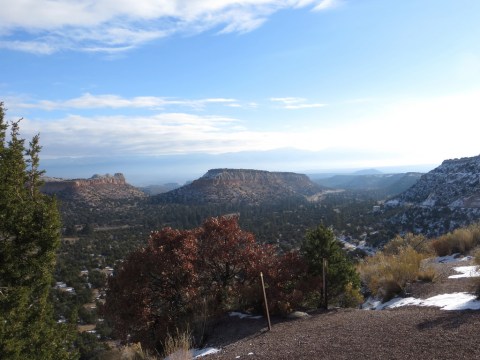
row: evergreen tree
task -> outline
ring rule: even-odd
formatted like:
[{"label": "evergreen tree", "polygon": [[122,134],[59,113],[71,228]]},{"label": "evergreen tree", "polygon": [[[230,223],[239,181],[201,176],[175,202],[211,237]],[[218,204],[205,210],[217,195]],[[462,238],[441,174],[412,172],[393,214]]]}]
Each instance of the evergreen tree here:
[{"label": "evergreen tree", "polygon": [[[327,267],[326,274],[328,299],[337,298],[345,292],[358,292],[360,285],[359,276],[354,266],[349,260],[336,238],[332,230],[326,227],[322,224],[313,229],[307,231],[305,238],[301,246],[301,252],[307,262],[309,269],[311,275],[323,277],[323,259],[327,259]],[[322,299],[324,290],[322,289]],[[321,306],[326,306],[322,302]]]},{"label": "evergreen tree", "polygon": [[[53,317],[53,307],[49,300],[52,283],[52,274],[55,263],[56,251],[60,242],[60,219],[55,200],[42,194],[40,190],[42,173],[39,169],[39,156],[40,148],[38,135],[33,138],[27,148],[19,133],[19,121],[8,124],[4,119],[5,114],[3,105],[0,101],[0,353],[4,359],[77,359],[76,351],[72,350],[73,334],[69,325],[57,324]],[[10,128],[10,135],[7,139],[7,132]]]}]

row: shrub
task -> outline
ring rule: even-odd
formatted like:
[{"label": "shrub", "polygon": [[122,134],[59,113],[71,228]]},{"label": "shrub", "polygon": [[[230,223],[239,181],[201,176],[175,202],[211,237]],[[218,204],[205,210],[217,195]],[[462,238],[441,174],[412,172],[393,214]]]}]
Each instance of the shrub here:
[{"label": "shrub", "polygon": [[163,343],[164,357],[170,360],[189,360],[193,359],[192,347],[193,347],[192,341],[192,337],[188,329],[185,331],[180,331],[178,328],[174,334],[168,333]]},{"label": "shrub", "polygon": [[425,282],[433,282],[437,274],[434,268],[432,267],[427,267],[427,268],[420,271],[417,278],[418,278],[418,280]]},{"label": "shrub", "polygon": [[457,253],[466,254],[478,244],[480,240],[480,228],[477,223],[466,228],[455,229],[454,231],[436,238],[431,243],[432,248],[438,256],[445,256]]},{"label": "shrub", "polygon": [[357,307],[364,301],[364,297],[361,293],[359,288],[351,283],[347,283],[344,288],[344,290],[342,294],[338,297],[338,305],[342,307],[348,308],[349,307]]},{"label": "shrub", "polygon": [[445,235],[435,239],[431,241],[431,246],[435,253],[439,256],[446,256],[451,254],[452,252],[451,245],[448,240],[448,237]]},{"label": "shrub", "polygon": [[382,249],[383,253],[387,255],[395,255],[399,253],[404,247],[410,246],[419,253],[431,254],[431,249],[427,239],[424,235],[420,234],[416,235],[411,233],[407,233],[404,237],[398,235],[393,239],[388,242]]},{"label": "shrub", "polygon": [[474,241],[474,246],[476,246],[480,245],[480,223],[475,223],[470,225],[466,228],[472,233],[473,243]]},{"label": "shrub", "polygon": [[474,262],[478,265],[480,265],[480,248],[477,248],[474,253],[473,255],[474,257]]},{"label": "shrub", "polygon": [[407,284],[417,279],[419,275],[421,261],[428,255],[418,253],[410,245],[400,249],[398,254],[394,255],[390,255],[380,252],[368,258],[358,267],[362,281],[366,284],[374,296],[378,296],[383,301],[387,301],[394,296],[401,293],[405,288]]}]

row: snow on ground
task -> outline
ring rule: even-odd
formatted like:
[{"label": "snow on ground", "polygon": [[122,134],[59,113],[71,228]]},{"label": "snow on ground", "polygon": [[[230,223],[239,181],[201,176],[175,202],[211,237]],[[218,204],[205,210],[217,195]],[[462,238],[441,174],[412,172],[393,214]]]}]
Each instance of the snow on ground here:
[{"label": "snow on ground", "polygon": [[262,318],[261,314],[260,316],[254,316],[249,314],[238,312],[230,312],[229,315],[231,317],[238,317],[241,319],[247,318],[248,319],[260,319]]},{"label": "snow on ground", "polygon": [[415,306],[438,307],[442,310],[480,310],[480,302],[475,295],[464,292],[457,292],[459,293],[443,294],[426,299],[419,299],[411,297],[405,298],[395,298],[387,302],[382,304],[379,302],[373,302],[371,309],[378,310],[391,309],[403,306]]},{"label": "snow on ground", "polygon": [[213,348],[209,347],[211,348],[199,349],[194,349],[193,352],[193,358],[197,358],[212,354],[214,354],[220,351],[220,349]]},{"label": "snow on ground", "polygon": [[171,354],[163,360],[189,359],[194,359],[202,357],[207,355],[214,354],[220,351],[220,349],[210,347],[208,348],[201,349],[179,350]]},{"label": "snow on ground", "polygon": [[[376,310],[391,309],[403,306],[415,306],[438,307],[443,310],[480,310],[480,301],[476,295],[465,292],[456,292],[458,293],[444,294],[431,297],[427,299],[418,299],[413,297],[403,298],[398,297],[384,303],[376,299],[370,298],[362,305],[362,309],[369,310]],[[461,266],[452,268],[459,274],[449,276],[450,279],[480,277],[480,267],[474,265],[470,266]],[[434,258],[434,263],[453,263],[469,261],[474,258],[471,256],[463,256],[459,254],[455,254],[447,256]]]},{"label": "snow on ground", "polygon": [[473,257],[471,256],[464,256],[457,253],[451,255],[440,257],[436,257],[434,260],[435,263],[451,263],[464,261],[468,261],[473,259]]},{"label": "snow on ground", "polygon": [[458,274],[452,275],[448,277],[452,279],[463,278],[480,277],[480,269],[478,269],[478,266],[463,266],[459,267],[455,267],[454,270],[460,274]]}]

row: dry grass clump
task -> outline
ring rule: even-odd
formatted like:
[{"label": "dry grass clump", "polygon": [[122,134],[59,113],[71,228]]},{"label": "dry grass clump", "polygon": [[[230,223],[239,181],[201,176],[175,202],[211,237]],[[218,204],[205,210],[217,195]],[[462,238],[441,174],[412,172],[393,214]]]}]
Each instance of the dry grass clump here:
[{"label": "dry grass clump", "polygon": [[480,265],[480,247],[478,247],[473,253],[474,260],[475,264]]},{"label": "dry grass clump", "polygon": [[427,268],[420,270],[418,274],[417,279],[424,282],[433,282],[435,279],[437,275],[437,274],[436,270],[432,267],[427,267]]},{"label": "dry grass clump", "polygon": [[168,333],[163,343],[164,357],[170,360],[189,360],[193,359],[192,344],[192,335],[188,330],[184,331],[180,331],[178,327],[175,334]]},{"label": "dry grass clump", "polygon": [[136,343],[124,347],[120,349],[111,350],[100,356],[99,359],[104,360],[159,360],[160,358],[143,349],[140,343]]},{"label": "dry grass clump", "polygon": [[397,247],[397,254],[388,254],[380,252],[366,259],[364,263],[360,264],[358,270],[362,280],[374,295],[383,301],[387,301],[399,294],[403,292],[407,284],[418,279],[420,272],[420,267],[421,261],[429,255],[419,253],[409,245],[405,247]]},{"label": "dry grass clump", "polygon": [[451,232],[434,239],[431,243],[432,248],[438,256],[445,256],[457,253],[466,254],[476,246],[480,244],[480,224],[477,223],[464,228],[457,229]]},{"label": "dry grass clump", "polygon": [[420,234],[416,235],[412,233],[407,233],[404,237],[398,235],[387,243],[383,248],[382,252],[387,255],[395,255],[399,253],[402,248],[409,246],[419,253],[426,254],[431,254],[432,250],[429,244],[428,240],[424,235]]},{"label": "dry grass clump", "polygon": [[[474,261],[475,264],[480,265],[480,247],[477,247],[473,253]],[[478,299],[480,299],[480,278],[476,278],[472,280],[475,281],[476,294]]]}]

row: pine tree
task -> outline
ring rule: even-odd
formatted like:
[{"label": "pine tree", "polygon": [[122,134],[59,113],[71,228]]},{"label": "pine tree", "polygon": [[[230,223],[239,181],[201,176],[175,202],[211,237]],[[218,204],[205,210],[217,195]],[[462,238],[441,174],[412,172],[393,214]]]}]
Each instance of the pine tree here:
[{"label": "pine tree", "polygon": [[[42,194],[40,190],[42,173],[39,169],[39,135],[35,136],[26,148],[24,139],[19,138],[19,121],[8,124],[4,119],[5,114],[2,101],[0,103],[0,353],[4,359],[74,359],[78,356],[72,347],[74,335],[69,325],[57,324],[53,317],[53,307],[49,300],[57,249],[60,243],[60,219],[55,200]],[[6,133],[10,129],[9,138]]]},{"label": "pine tree", "polygon": [[[307,231],[306,235],[301,247],[301,252],[308,264],[310,274],[323,277],[323,259],[327,260],[327,270],[326,274],[327,284],[327,294],[329,299],[335,298],[343,294],[345,291],[358,290],[360,285],[359,276],[354,266],[349,260],[336,238],[332,230],[326,227],[322,224],[313,229]],[[326,306],[322,302],[321,306]],[[322,288],[322,296],[324,290]]]}]

